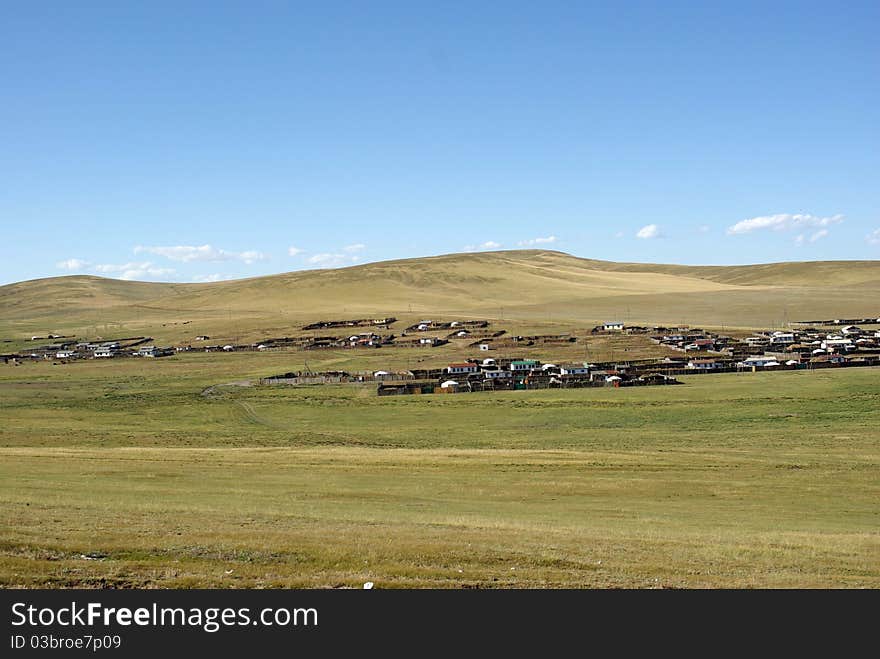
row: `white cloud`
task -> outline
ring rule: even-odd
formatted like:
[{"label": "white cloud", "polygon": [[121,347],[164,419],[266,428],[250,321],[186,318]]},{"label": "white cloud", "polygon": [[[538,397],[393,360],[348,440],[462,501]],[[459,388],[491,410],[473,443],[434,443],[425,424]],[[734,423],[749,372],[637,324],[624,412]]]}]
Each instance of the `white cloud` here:
[{"label": "white cloud", "polygon": [[353,245],[348,245],[342,248],[344,252],[349,253],[353,253],[358,252],[364,250],[366,246],[363,244],[351,244]]},{"label": "white cloud", "polygon": [[826,229],[821,229],[808,236],[806,234],[802,233],[796,236],[794,243],[798,246],[802,246],[808,243],[814,243],[829,235],[829,231]]},{"label": "white cloud", "polygon": [[866,236],[866,239],[869,244],[876,245],[880,245],[880,227]]},{"label": "white cloud", "polygon": [[251,264],[259,261],[263,261],[268,260],[267,256],[261,252],[252,250],[248,251],[244,251],[237,255],[238,260],[240,260],[246,264]]},{"label": "white cloud", "polygon": [[524,246],[522,247],[531,246],[545,244],[552,244],[556,242],[558,238],[554,235],[550,235],[552,236],[533,238],[535,239],[523,240],[518,242],[518,246]]},{"label": "white cloud", "polygon": [[478,245],[467,245],[463,247],[463,251],[468,252],[472,252],[488,250],[495,250],[501,248],[502,244],[490,240]]},{"label": "white cloud", "polygon": [[844,216],[840,214],[828,217],[819,217],[807,214],[777,214],[768,216],[761,216],[743,220],[729,227],[726,233],[730,235],[746,234],[754,231],[768,229],[775,231],[785,231],[816,227],[826,227],[843,222]]},{"label": "white cloud", "polygon": [[700,225],[697,229],[699,233],[703,233],[703,234],[707,233],[711,231],[711,227],[708,225]]},{"label": "white cloud", "polygon": [[305,252],[306,251],[295,246],[291,246],[288,248],[288,252],[289,256],[294,257]]},{"label": "white cloud", "polygon": [[619,231],[614,234],[614,238],[619,239],[624,237],[625,235],[626,234],[622,231]]},{"label": "white cloud", "polygon": [[55,266],[59,269],[71,271],[80,271],[90,266],[90,262],[76,258],[72,258],[66,260],[57,262]]},{"label": "white cloud", "polygon": [[654,224],[650,224],[643,227],[636,233],[636,237],[640,239],[652,239],[656,238],[660,236],[660,229],[658,225]]},{"label": "white cloud", "polygon": [[359,257],[343,253],[319,253],[308,258],[307,262],[320,268],[333,268],[342,267],[353,264],[359,261]]},{"label": "white cloud", "polygon": [[94,271],[104,274],[117,274],[119,279],[128,280],[151,278],[164,278],[175,273],[175,269],[156,267],[150,262],[131,262],[124,264],[99,264],[94,267]]},{"label": "white cloud", "polygon": [[170,260],[187,263],[192,262],[216,262],[236,260],[249,264],[259,261],[264,261],[268,259],[266,255],[260,252],[252,250],[241,252],[231,252],[226,250],[215,248],[209,244],[198,246],[137,246],[133,249],[135,254],[146,253],[162,256]]}]

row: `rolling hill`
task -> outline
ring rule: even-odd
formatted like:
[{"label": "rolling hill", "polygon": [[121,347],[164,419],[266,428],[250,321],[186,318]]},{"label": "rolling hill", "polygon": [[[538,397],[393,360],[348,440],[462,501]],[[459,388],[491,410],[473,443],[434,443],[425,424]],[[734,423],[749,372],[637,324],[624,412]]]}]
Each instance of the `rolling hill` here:
[{"label": "rolling hill", "polygon": [[178,284],[131,282],[88,276],[70,276],[27,281],[0,287],[0,337],[17,338],[39,332],[67,332],[85,335],[112,330],[150,333],[158,338],[172,340],[198,332],[213,333],[287,332],[306,321],[327,318],[394,315],[399,317],[444,316],[503,318],[508,322],[586,324],[615,319],[637,324],[684,322],[694,325],[751,327],[779,325],[788,320],[844,316],[880,316],[880,261],[799,262],[736,266],[694,266],[618,263],[580,258],[550,250],[519,250],[448,255],[372,263],[343,269],[302,271],[240,280],[201,284]]}]

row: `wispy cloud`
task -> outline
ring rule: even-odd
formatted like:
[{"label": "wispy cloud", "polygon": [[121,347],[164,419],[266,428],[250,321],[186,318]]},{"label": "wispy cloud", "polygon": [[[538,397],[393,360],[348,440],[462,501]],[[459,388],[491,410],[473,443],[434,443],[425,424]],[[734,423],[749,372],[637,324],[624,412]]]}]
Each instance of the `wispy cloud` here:
[{"label": "wispy cloud", "polygon": [[501,248],[503,245],[495,241],[490,240],[478,245],[467,245],[463,247],[463,251],[467,252],[471,252],[491,250],[495,250]]},{"label": "wispy cloud", "polygon": [[556,235],[551,235],[552,236],[534,238],[534,239],[523,240],[518,242],[518,246],[526,247],[531,246],[546,244],[552,244],[558,241]]},{"label": "wispy cloud", "polygon": [[198,246],[179,245],[175,246],[143,246],[139,245],[134,248],[134,254],[146,253],[161,256],[173,261],[186,263],[193,262],[217,262],[237,260],[247,264],[268,260],[267,256],[261,252],[253,250],[249,250],[241,252],[234,252],[216,248],[208,244]]},{"label": "wispy cloud", "polygon": [[826,227],[843,222],[844,216],[839,214],[827,217],[820,217],[807,214],[777,214],[768,216],[761,216],[743,220],[729,227],[726,232],[729,235],[739,235],[761,230],[786,231],[818,227]]},{"label": "wispy cloud", "polygon": [[58,269],[70,271],[82,271],[90,266],[90,262],[77,258],[72,258],[55,263]]},{"label": "wispy cloud", "polygon": [[880,228],[873,231],[866,236],[866,239],[869,244],[876,245],[880,245]]},{"label": "wispy cloud", "polygon": [[808,243],[814,243],[829,235],[829,231],[826,229],[822,229],[815,232],[808,236],[803,233],[795,237],[795,244],[798,246],[802,246]]},{"label": "wispy cloud", "polygon": [[306,251],[302,249],[295,246],[290,246],[288,249],[288,255],[292,257],[294,257],[301,254],[305,252]]},{"label": "wispy cloud", "polygon": [[354,244],[348,245],[342,248],[343,251],[347,253],[354,253],[362,251],[366,248],[366,245],[358,243],[359,244]]},{"label": "wispy cloud", "polygon": [[656,224],[650,224],[641,228],[636,234],[636,238],[641,239],[652,239],[657,238],[661,235],[660,231],[660,227]]},{"label": "wispy cloud", "polygon": [[130,262],[123,264],[99,264],[94,267],[94,271],[105,274],[117,275],[117,279],[130,280],[149,278],[158,279],[162,279],[174,274],[177,270],[170,268],[157,267],[151,262]]},{"label": "wispy cloud", "polygon": [[247,264],[268,260],[268,256],[261,252],[253,250],[249,250],[237,254],[235,258]]},{"label": "wispy cloud", "polygon": [[709,233],[711,231],[711,227],[708,225],[703,224],[705,225],[700,225],[697,229],[698,233],[705,234],[705,233]]}]

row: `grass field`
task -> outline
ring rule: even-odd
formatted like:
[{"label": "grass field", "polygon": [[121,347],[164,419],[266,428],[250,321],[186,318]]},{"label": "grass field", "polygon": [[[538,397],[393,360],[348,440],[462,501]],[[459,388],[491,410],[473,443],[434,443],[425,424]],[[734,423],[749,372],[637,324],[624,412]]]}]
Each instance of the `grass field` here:
[{"label": "grass field", "polygon": [[[355,587],[368,580],[380,587],[879,587],[880,579],[880,369],[690,376],[684,386],[496,393],[377,398],[372,386],[268,387],[212,386],[247,380],[287,369],[276,354],[198,354],[158,360],[117,360],[56,367],[47,364],[0,368],[0,586]],[[315,369],[354,359],[347,367],[368,366],[377,355],[316,355]]]}]

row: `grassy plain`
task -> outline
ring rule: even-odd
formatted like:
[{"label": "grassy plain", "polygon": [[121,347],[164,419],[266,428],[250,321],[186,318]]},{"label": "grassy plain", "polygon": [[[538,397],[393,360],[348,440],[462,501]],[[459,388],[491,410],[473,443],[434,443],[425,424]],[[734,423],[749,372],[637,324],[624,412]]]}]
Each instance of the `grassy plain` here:
[{"label": "grassy plain", "polygon": [[[373,386],[246,387],[246,381],[294,370],[373,370],[442,365],[474,354],[462,341],[434,349],[216,354],[191,353],[160,359],[0,365],[0,585],[14,587],[358,586],[369,579],[381,587],[880,587],[880,369],[689,376],[684,386],[376,398]],[[398,316],[393,332],[425,317],[437,320],[485,318],[512,334],[586,333],[592,324],[614,319],[632,324],[686,324],[730,328],[779,327],[792,320],[876,316],[880,307],[880,261],[788,263],[717,268],[594,261],[544,249],[434,257],[209,284],[128,283],[94,277],[64,277],[0,286],[0,354],[28,347],[31,335],[75,334],[80,340],[149,334],[160,345],[187,343],[204,333],[214,342],[243,342],[300,334],[302,324],[333,318]],[[556,362],[663,356],[642,337],[592,337],[588,343],[503,351]]]},{"label": "grassy plain", "polygon": [[[880,587],[880,369],[688,376],[685,386],[494,393],[377,398],[372,386],[273,387],[213,386],[285,371],[298,355],[197,353],[158,360],[119,360],[68,365],[0,366],[0,586],[355,587],[370,579],[380,587]],[[316,354],[313,367],[370,367],[378,355]]]}]

